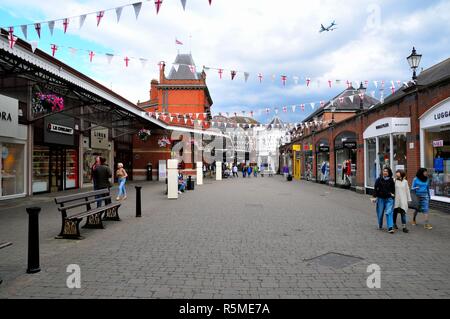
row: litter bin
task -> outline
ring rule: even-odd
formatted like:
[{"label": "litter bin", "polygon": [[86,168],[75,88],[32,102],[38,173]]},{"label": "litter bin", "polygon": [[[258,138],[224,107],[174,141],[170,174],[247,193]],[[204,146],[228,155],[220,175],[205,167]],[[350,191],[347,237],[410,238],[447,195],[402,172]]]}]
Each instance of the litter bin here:
[{"label": "litter bin", "polygon": [[292,175],[290,173],[287,177],[287,181],[292,181],[293,179]]},{"label": "litter bin", "polygon": [[152,165],[153,164],[149,163],[148,162],[146,171],[147,173],[147,181],[151,181],[153,180],[152,173]]},{"label": "litter bin", "polygon": [[187,185],[187,190],[194,190],[194,181],[193,181],[191,176],[188,176]]}]

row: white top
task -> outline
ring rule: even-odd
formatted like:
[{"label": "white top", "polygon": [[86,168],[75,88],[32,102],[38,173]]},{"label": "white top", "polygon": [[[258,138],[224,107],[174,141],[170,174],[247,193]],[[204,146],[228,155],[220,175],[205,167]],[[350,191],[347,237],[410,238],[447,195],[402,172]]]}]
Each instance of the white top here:
[{"label": "white top", "polygon": [[408,202],[412,201],[409,187],[408,182],[405,180],[401,181],[397,180],[395,182],[395,204],[394,208],[400,208],[404,210],[406,213],[408,210]]}]

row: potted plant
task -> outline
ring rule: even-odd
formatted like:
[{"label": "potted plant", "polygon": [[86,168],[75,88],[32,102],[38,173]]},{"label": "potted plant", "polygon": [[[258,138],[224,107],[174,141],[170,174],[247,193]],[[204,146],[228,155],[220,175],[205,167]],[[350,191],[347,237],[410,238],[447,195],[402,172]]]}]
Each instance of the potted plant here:
[{"label": "potted plant", "polygon": [[140,140],[145,142],[146,141],[147,141],[149,136],[151,135],[151,131],[147,129],[142,128],[142,129],[139,130],[138,135],[138,136]]}]

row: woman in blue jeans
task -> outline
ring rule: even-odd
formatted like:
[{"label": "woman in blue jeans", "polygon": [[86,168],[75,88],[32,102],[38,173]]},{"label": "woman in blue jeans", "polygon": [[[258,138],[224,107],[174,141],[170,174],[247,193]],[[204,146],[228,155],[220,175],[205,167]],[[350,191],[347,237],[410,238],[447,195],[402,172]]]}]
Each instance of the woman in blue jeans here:
[{"label": "woman in blue jeans", "polygon": [[121,195],[123,200],[125,200],[127,197],[126,190],[125,186],[128,175],[124,168],[122,163],[118,163],[118,168],[116,172],[116,175],[118,179],[119,188],[119,192],[116,199],[117,201],[121,200]]},{"label": "woman in blue jeans", "polygon": [[414,191],[417,199],[416,208],[413,219],[412,225],[415,226],[417,225],[416,218],[418,213],[424,213],[425,222],[424,229],[430,230],[433,228],[429,221],[429,204],[431,196],[430,197],[429,181],[427,169],[424,168],[420,168],[417,173],[415,178],[414,178],[411,190]]},{"label": "woman in blue jeans", "polygon": [[376,206],[378,221],[378,226],[381,231],[383,228],[383,218],[386,214],[386,218],[388,230],[389,233],[394,233],[393,217],[393,213],[395,193],[395,183],[392,177],[393,175],[392,171],[389,167],[385,167],[381,176],[376,180],[375,187],[375,192],[373,201],[376,202]]}]

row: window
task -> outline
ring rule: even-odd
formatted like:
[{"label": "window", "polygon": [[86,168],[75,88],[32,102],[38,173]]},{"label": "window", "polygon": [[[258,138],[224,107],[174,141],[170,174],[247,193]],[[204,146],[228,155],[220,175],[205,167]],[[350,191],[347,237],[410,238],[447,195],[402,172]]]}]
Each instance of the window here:
[{"label": "window", "polygon": [[383,168],[388,167],[392,168],[391,164],[390,153],[390,137],[389,135],[387,136],[379,137],[379,146],[378,159],[380,167],[379,173],[383,171]]},{"label": "window", "polygon": [[5,196],[16,195],[25,193],[25,180],[24,157],[24,144],[0,143],[1,154],[0,169],[0,179],[1,183],[0,188],[0,196]]},{"label": "window", "polygon": [[367,186],[370,187],[374,187],[375,183],[376,180],[378,176],[377,169],[376,146],[376,138],[371,138],[366,140],[366,160],[367,158],[366,167],[366,176]]},{"label": "window", "polygon": [[407,163],[407,143],[406,134],[396,134],[398,135],[393,135],[393,166],[392,168],[394,171],[399,170],[404,170],[406,173]]}]

